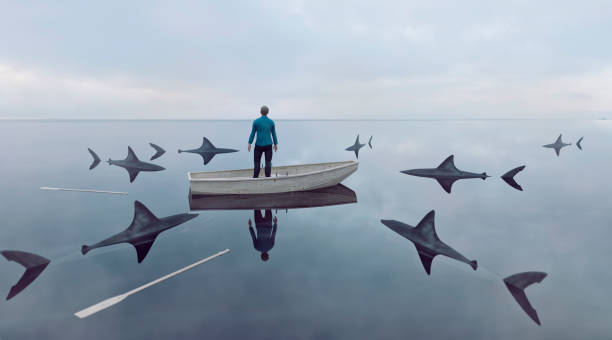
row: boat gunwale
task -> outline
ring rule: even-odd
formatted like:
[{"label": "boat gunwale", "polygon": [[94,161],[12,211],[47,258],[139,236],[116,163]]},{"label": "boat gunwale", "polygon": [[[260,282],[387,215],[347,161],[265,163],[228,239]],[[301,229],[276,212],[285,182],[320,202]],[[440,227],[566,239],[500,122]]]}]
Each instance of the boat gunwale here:
[{"label": "boat gunwale", "polygon": [[248,177],[229,177],[225,178],[221,177],[213,178],[192,178],[191,175],[193,173],[209,173],[233,171],[247,171],[252,169],[225,170],[206,172],[188,172],[188,178],[190,182],[225,182],[248,181],[278,180],[283,179],[289,179],[313,175],[334,170],[346,168],[352,166],[358,166],[359,162],[351,160],[350,161],[330,162],[306,164],[283,166],[278,167],[295,167],[307,165],[320,165],[336,163],[346,163],[333,168],[320,170],[299,174],[285,176],[279,177],[260,177],[256,178]]}]

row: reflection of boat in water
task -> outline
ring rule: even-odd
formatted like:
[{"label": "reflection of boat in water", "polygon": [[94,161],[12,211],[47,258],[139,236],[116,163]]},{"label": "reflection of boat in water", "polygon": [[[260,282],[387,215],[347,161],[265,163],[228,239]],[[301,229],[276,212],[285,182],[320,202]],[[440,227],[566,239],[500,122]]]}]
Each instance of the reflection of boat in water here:
[{"label": "reflection of boat in water", "polygon": [[204,210],[230,210],[273,209],[284,209],[307,208],[336,205],[353,203],[357,202],[356,192],[341,184],[335,186],[307,191],[301,191],[271,194],[245,195],[209,195],[189,194],[189,201],[191,211]]},{"label": "reflection of boat in water", "polygon": [[191,192],[195,194],[258,194],[279,193],[311,190],[333,186],[338,184],[357,170],[359,162],[353,161],[337,162],[274,167],[271,169],[272,177],[266,177],[252,178],[254,169],[205,172],[188,172]]}]

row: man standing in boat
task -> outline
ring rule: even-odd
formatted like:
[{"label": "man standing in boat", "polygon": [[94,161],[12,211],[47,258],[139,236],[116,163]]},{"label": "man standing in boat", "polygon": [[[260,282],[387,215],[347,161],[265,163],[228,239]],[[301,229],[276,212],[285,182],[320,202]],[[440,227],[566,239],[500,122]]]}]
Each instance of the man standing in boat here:
[{"label": "man standing in boat", "polygon": [[257,138],[255,143],[254,156],[254,171],[253,178],[259,178],[261,157],[265,153],[265,177],[271,177],[271,164],[273,151],[272,150],[274,146],[274,152],[277,152],[278,148],[278,143],[276,134],[274,121],[267,117],[269,110],[267,106],[262,106],[260,110],[261,116],[253,122],[252,129],[248,143],[248,151],[251,152],[251,145],[254,139],[256,132],[257,134]]}]

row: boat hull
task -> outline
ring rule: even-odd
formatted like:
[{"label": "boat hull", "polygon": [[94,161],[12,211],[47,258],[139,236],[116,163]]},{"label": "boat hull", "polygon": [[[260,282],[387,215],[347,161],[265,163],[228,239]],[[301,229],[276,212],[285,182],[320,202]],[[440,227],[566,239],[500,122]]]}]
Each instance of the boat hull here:
[{"label": "boat hull", "polygon": [[247,194],[243,195],[211,195],[189,194],[189,205],[191,211],[214,210],[244,210],[267,209],[288,209],[309,208],[329,206],[356,203],[357,197],[354,191],[340,183],[334,186],[307,191],[301,191],[282,193],[251,195]]},{"label": "boat hull", "polygon": [[221,195],[228,194],[264,194],[314,190],[337,185],[357,170],[359,162],[349,161],[347,162],[338,162],[276,167],[272,168],[272,177],[266,177],[252,178],[247,176],[252,175],[252,169],[210,172],[188,173],[191,194]]}]

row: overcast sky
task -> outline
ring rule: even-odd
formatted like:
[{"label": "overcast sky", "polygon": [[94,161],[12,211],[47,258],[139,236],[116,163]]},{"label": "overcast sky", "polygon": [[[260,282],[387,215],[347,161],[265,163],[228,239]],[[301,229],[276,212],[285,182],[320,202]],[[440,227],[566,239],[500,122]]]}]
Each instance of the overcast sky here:
[{"label": "overcast sky", "polygon": [[0,1],[0,118],[179,118],[228,119],[253,118],[261,104],[269,105],[274,118],[441,118],[602,117],[612,112],[612,2],[608,1],[372,1],[287,0],[241,1],[105,1],[101,2],[65,1]]}]

